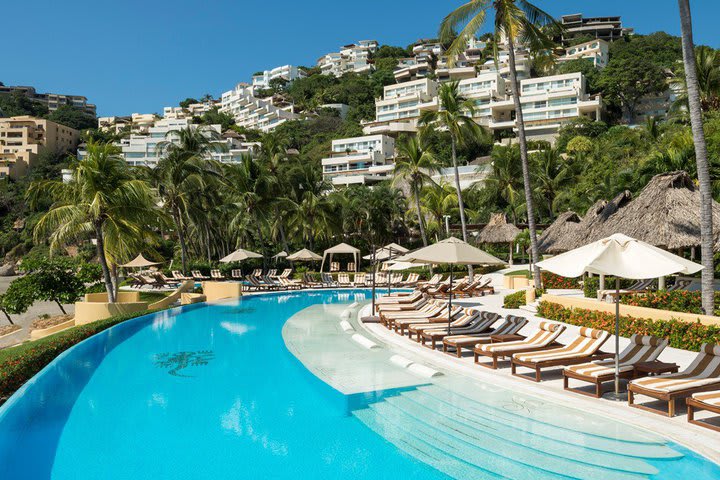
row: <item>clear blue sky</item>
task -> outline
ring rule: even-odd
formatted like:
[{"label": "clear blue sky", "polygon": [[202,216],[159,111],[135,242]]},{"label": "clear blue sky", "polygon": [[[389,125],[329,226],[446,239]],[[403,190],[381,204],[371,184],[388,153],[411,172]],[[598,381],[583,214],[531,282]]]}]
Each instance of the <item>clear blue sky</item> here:
[{"label": "clear blue sky", "polygon": [[[7,85],[33,85],[40,91],[85,95],[98,106],[98,115],[124,115],[136,112],[159,112],[187,97],[199,97],[206,93],[216,96],[251,76],[256,71],[288,63],[311,66],[323,54],[360,39],[377,39],[380,43],[405,46],[418,38],[433,36],[442,17],[462,1],[394,0],[364,0],[360,2],[271,0],[267,1],[231,0],[126,0],[122,1],[74,0],[61,1],[37,0],[30,7],[24,2],[8,2],[3,7],[2,37],[6,47],[0,57],[0,80]],[[678,35],[679,29],[676,0],[535,0],[536,4],[555,16],[581,12],[588,16],[621,14],[625,26],[634,27],[639,34],[662,30]],[[720,0],[692,0],[696,42],[720,48],[717,24],[720,13]]]}]

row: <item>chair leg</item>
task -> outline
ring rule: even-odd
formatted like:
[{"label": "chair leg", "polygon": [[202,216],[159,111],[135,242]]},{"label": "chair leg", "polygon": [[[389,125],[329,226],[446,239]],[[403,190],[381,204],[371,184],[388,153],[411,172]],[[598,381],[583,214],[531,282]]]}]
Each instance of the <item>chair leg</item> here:
[{"label": "chair leg", "polygon": [[536,366],[535,379],[535,381],[539,383],[541,380],[541,371],[539,366]]},{"label": "chair leg", "polygon": [[634,404],[634,393],[632,390],[628,389],[628,405],[631,406]]},{"label": "chair leg", "polygon": [[694,407],[690,404],[688,404],[687,407],[687,416],[688,422],[692,423],[694,420]]},{"label": "chair leg", "polygon": [[668,416],[670,417],[674,417],[675,415],[675,400],[676,399],[672,398],[668,401]]},{"label": "chair leg", "polygon": [[461,358],[461,354],[462,346],[461,348],[458,344],[456,347],[456,354],[457,358]]},{"label": "chair leg", "polygon": [[565,375],[563,373],[563,388],[564,390],[568,390],[569,388],[569,378]]},{"label": "chair leg", "polygon": [[596,389],[595,394],[597,398],[601,398],[602,396],[602,383],[598,381],[596,381]]}]

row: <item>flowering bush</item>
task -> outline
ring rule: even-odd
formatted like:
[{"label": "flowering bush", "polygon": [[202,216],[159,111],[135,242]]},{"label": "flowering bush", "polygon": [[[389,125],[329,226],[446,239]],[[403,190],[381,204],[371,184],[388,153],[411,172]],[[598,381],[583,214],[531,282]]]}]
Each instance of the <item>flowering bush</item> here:
[{"label": "flowering bush", "polygon": [[[503,300],[504,302],[503,304],[504,308],[512,309],[516,309],[521,306],[526,304],[526,290],[521,290],[514,293],[506,295]],[[546,290],[540,289],[536,289],[536,298],[539,298]]]},{"label": "flowering bush", "polygon": [[113,317],[73,328],[36,341],[25,343],[16,347],[0,350],[0,400],[8,397],[61,353],[83,340],[112,326],[127,320],[147,313],[146,312]]},{"label": "flowering bush", "polygon": [[545,289],[576,289],[580,288],[580,283],[578,278],[573,278],[563,277],[547,271],[542,271],[541,276],[542,284]]},{"label": "flowering bush", "polygon": [[[653,308],[665,310],[698,314],[703,314],[701,303],[701,291],[669,291],[662,290],[658,291],[639,294],[622,295],[622,302],[629,305]],[[715,314],[719,314],[720,294],[716,292],[715,297]]]},{"label": "flowering bush", "polygon": [[[637,318],[623,315],[620,319],[620,336],[629,337],[633,334],[650,335],[668,339],[670,346],[687,350],[698,351],[703,343],[720,343],[720,326],[712,325],[704,325],[699,322],[691,322],[676,320],[656,320]],[[573,325],[598,329],[614,332],[615,316],[611,313],[582,309],[570,309],[558,304],[541,301],[538,306],[538,316]]]}]

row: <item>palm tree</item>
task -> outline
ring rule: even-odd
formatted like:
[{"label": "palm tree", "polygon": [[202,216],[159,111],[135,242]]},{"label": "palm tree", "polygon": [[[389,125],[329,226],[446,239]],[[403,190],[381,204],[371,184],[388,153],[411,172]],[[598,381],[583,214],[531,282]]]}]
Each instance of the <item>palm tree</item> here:
[{"label": "palm tree", "polygon": [[690,118],[696,155],[697,172],[701,197],[701,258],[704,268],[702,272],[702,307],[706,314],[712,314],[714,310],[714,279],[712,197],[712,187],[707,147],[704,133],[701,100],[694,48],[691,14],[689,0],[678,0],[682,33],[682,47]]},{"label": "palm tree", "polygon": [[[553,45],[549,31],[561,29],[560,25],[548,14],[526,0],[471,0],[446,16],[442,22],[440,29],[440,40],[451,38],[458,27],[462,27],[447,52],[451,62],[463,51],[469,39],[475,35],[484,24],[489,10],[494,10],[494,31],[496,40],[504,37],[508,54],[511,88],[513,97],[523,173],[524,189],[533,264],[539,261],[535,216],[530,177],[526,136],[515,59],[515,43],[517,39],[527,45],[531,52],[539,52],[550,50]],[[540,280],[539,269],[534,267],[535,288],[540,288]],[[494,55],[497,60],[498,48],[495,42]]]},{"label": "palm tree", "polygon": [[188,217],[192,203],[205,188],[208,176],[217,176],[218,166],[209,157],[212,152],[220,151],[224,148],[218,141],[219,136],[213,129],[189,126],[183,129],[168,132],[165,140],[156,146],[161,158],[154,169],[146,169],[144,173],[152,185],[156,188],[165,208],[170,212],[181,249],[181,260],[183,273],[187,273],[188,247],[185,234],[188,226]]},{"label": "palm tree", "polygon": [[433,183],[423,188],[422,192],[422,209],[423,215],[431,219],[428,225],[428,230],[435,233],[436,240],[438,240],[443,229],[443,216],[450,214],[455,214],[458,207],[457,193],[454,187],[446,183],[437,184]]},{"label": "palm tree", "polygon": [[[457,81],[443,83],[439,88],[438,95],[440,105],[438,111],[423,111],[420,116],[419,123],[423,128],[421,134],[434,124],[448,131],[451,139],[451,150],[459,209],[463,240],[467,242],[467,233],[465,209],[460,183],[457,156],[457,149],[458,145],[464,144],[471,140],[484,135],[482,128],[472,119],[475,110],[473,101],[465,98],[460,94]],[[472,273],[472,266],[468,270]]]},{"label": "palm tree", "polygon": [[504,202],[510,207],[513,223],[518,223],[516,206],[520,203],[518,198],[522,189],[521,179],[522,173],[519,162],[519,149],[515,146],[496,146],[492,152],[492,161],[489,174],[484,183],[487,200],[485,204],[496,204]]},{"label": "palm tree", "polygon": [[431,152],[427,150],[423,150],[417,137],[410,137],[406,140],[398,144],[398,154],[395,163],[393,185],[396,185],[402,181],[407,183],[413,195],[419,227],[424,247],[428,245],[420,202],[420,192],[424,185],[432,182],[431,174],[440,171],[440,166]]},{"label": "palm tree", "polygon": [[561,158],[559,150],[552,148],[547,148],[534,155],[533,170],[533,175],[536,185],[536,190],[538,198],[544,199],[547,203],[548,214],[551,221],[554,219],[554,202],[559,193],[569,184],[572,179],[572,175],[567,163]]},{"label": "palm tree", "polygon": [[36,243],[49,236],[51,250],[57,249],[71,241],[85,240],[92,236],[96,242],[96,251],[102,271],[109,302],[116,302],[117,280],[112,273],[119,257],[126,257],[132,252],[145,249],[154,241],[151,225],[156,224],[162,215],[156,208],[156,200],[150,187],[146,182],[135,178],[126,161],[119,155],[120,149],[112,144],[88,141],[86,156],[74,166],[72,181],[68,183],[56,180],[48,180],[33,182],[26,193],[33,204],[43,195],[49,194],[54,202],[47,213],[42,216],[35,227],[34,234]]},{"label": "palm tree", "polygon": [[[701,107],[704,112],[720,109],[720,55],[717,51],[705,46],[700,46],[694,50],[696,68]],[[681,93],[673,105],[673,110],[686,109],[688,105],[688,98],[687,79],[684,75],[674,80],[674,84],[678,86]]]}]

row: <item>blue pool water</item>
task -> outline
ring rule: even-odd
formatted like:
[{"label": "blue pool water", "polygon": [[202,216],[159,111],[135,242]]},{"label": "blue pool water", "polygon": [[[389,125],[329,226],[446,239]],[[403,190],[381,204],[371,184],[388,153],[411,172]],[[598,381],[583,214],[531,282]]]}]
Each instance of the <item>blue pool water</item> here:
[{"label": "blue pool water", "polygon": [[[493,449],[487,443],[472,451],[474,438],[463,442],[439,434],[429,442],[434,447],[449,445],[460,458],[466,452],[483,469],[468,465],[446,467],[445,452],[423,452],[423,435],[432,435],[431,423],[461,420],[462,414],[479,407],[466,397],[449,397],[442,388],[431,385],[417,391],[390,392],[388,399],[362,409],[362,399],[345,397],[316,379],[286,349],[280,332],[285,322],[295,313],[314,304],[348,303],[362,297],[365,292],[324,292],[258,296],[228,303],[190,307],[131,320],[91,338],[63,354],[0,408],[0,479],[154,479],[297,478],[310,479],[383,478],[448,479],[442,470],[460,478],[504,478],[496,470],[504,465],[498,457],[475,457]],[[673,447],[683,459],[672,458],[649,461],[661,473],[631,478],[718,478],[718,466],[678,446]],[[513,478],[584,478],[586,465],[579,466],[578,475],[559,475],[543,469],[525,470]],[[600,438],[581,438],[603,456],[613,447]],[[537,421],[530,429],[533,435],[553,436],[552,429]],[[442,417],[448,404],[464,410]],[[539,450],[556,448],[550,439]],[[594,478],[615,479],[612,473]],[[536,471],[538,476],[526,477],[527,471]],[[665,449],[664,445],[651,445],[647,448]],[[496,393],[488,392],[489,402]]]}]

